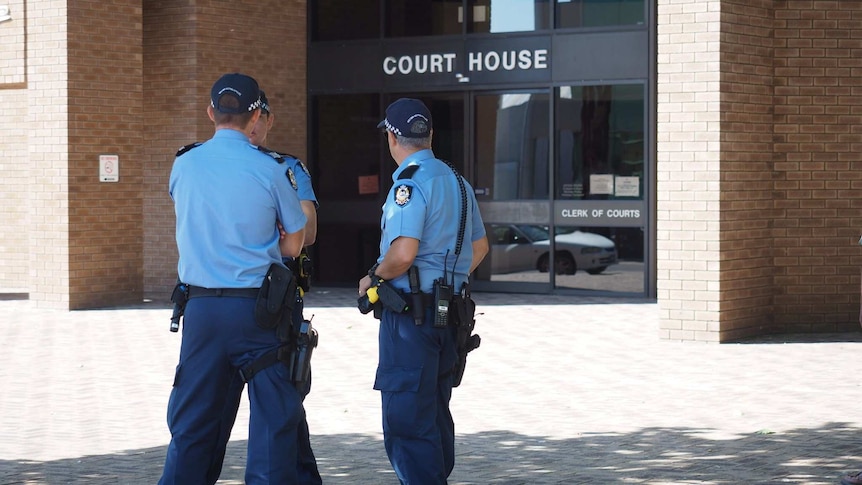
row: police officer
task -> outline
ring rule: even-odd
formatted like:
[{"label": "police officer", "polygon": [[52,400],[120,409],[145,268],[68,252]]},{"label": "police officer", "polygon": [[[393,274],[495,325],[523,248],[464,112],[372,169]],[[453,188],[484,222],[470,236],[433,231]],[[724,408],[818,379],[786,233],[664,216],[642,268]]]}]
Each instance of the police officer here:
[{"label": "police officer", "polygon": [[[317,229],[317,213],[318,203],[311,182],[310,174],[303,162],[289,154],[273,152],[267,148],[261,148],[269,153],[277,153],[287,166],[288,177],[295,185],[302,209],[307,218],[304,245],[300,258],[282,258],[286,265],[297,275],[309,271],[310,267],[302,267],[303,261],[311,262],[307,255],[306,248],[315,242]],[[216,452],[208,476],[207,483],[212,484],[216,483],[220,475],[227,446],[241,400],[244,383],[237,373],[228,391],[228,400],[224,410]],[[297,429],[298,443],[298,459],[297,464],[298,484],[307,485],[316,485],[322,482],[311,445],[307,420],[304,409]],[[267,136],[276,120],[265,92],[261,89],[261,115],[253,127],[249,137],[252,144],[261,147],[265,146]],[[304,290],[298,288],[295,297],[295,304],[292,317],[294,324],[302,321],[304,304],[303,295],[308,289],[307,282]],[[299,390],[303,399],[310,391],[310,375],[308,381]],[[303,275],[310,282],[310,275]]]},{"label": "police officer", "polygon": [[[179,279],[188,286],[188,300],[185,310],[180,356],[168,405],[168,425],[172,435],[160,484],[206,484],[208,470],[212,462],[229,385],[237,372],[279,348],[281,342],[275,329],[259,325],[255,318],[255,302],[269,270],[283,266],[282,255],[299,256],[304,241],[306,218],[287,174],[287,167],[249,142],[250,133],[261,114],[260,90],[254,78],[233,72],[220,77],[211,88],[211,103],[207,111],[216,128],[212,138],[201,144],[190,145],[179,152],[170,174],[169,191],[175,205]],[[300,395],[292,384],[285,365],[273,365],[260,370],[249,382],[250,416],[248,450],[245,483],[296,483],[297,427],[303,415]]]},{"label": "police officer", "polygon": [[[466,194],[465,198],[453,168],[435,157],[431,149],[432,117],[427,107],[418,99],[402,98],[387,106],[385,119],[377,126],[384,129],[390,153],[398,167],[393,174],[394,183],[383,206],[381,255],[368,274],[359,281],[359,296],[365,295],[374,282],[384,280],[406,296],[411,292],[408,271],[411,266],[417,267],[423,302],[428,302],[437,279],[443,279],[457,291],[486,255],[489,247],[473,190],[462,178]],[[379,361],[374,388],[381,391],[384,440],[387,455],[401,483],[426,485],[445,484],[454,466],[454,425],[449,406],[453,384],[451,371],[456,361],[455,329],[451,325],[442,327],[433,324],[435,313],[434,305],[423,303],[423,318],[416,320],[412,314],[383,307],[379,332]],[[456,255],[462,209],[466,211],[463,251]]]}]

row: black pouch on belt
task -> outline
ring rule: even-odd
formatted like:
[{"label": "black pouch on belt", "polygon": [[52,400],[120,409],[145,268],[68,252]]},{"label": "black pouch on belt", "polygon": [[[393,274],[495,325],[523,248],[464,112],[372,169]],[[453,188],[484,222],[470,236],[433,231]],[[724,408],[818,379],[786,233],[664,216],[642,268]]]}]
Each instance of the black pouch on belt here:
[{"label": "black pouch on belt", "polygon": [[260,328],[271,329],[276,327],[287,312],[287,317],[291,314],[295,299],[296,287],[296,281],[293,274],[290,270],[279,264],[273,263],[266,274],[255,304],[255,321]]}]

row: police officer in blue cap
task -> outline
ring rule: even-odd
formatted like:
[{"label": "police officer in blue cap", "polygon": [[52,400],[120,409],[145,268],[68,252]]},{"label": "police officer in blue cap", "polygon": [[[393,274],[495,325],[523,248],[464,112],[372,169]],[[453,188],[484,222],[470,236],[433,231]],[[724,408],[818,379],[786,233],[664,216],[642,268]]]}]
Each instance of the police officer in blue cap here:
[{"label": "police officer in blue cap", "polygon": [[[184,312],[181,349],[168,406],[168,425],[172,435],[160,484],[206,484],[208,470],[213,459],[229,385],[235,374],[282,347],[283,342],[265,312],[255,311],[259,297],[273,294],[290,278],[268,276],[285,274],[282,256],[298,257],[304,242],[306,219],[285,165],[248,142],[250,133],[261,114],[260,90],[254,78],[237,73],[223,75],[213,84],[208,114],[215,126],[215,135],[205,143],[190,145],[178,151],[170,176],[169,191],[175,205],[177,246],[179,251],[178,274],[188,299]],[[249,439],[245,483],[296,483],[297,427],[303,414],[300,393],[295,389],[285,365],[270,365],[257,371],[248,382],[250,405]],[[269,309],[269,299],[263,298],[263,309]]]},{"label": "police officer in blue cap", "polygon": [[[290,154],[275,152],[266,148],[266,140],[276,118],[272,112],[270,102],[265,92],[260,90],[261,115],[253,127],[249,136],[250,142],[268,153],[276,153],[287,166],[288,178],[294,182],[303,211],[307,218],[303,248],[299,258],[283,258],[284,263],[302,280],[296,291],[292,318],[294,323],[303,321],[304,295],[309,289],[310,283],[311,262],[306,249],[316,241],[318,202],[312,186],[310,174],[304,163],[296,157]],[[228,391],[228,400],[223,415],[216,453],[210,469],[207,483],[212,484],[216,483],[220,475],[229,438],[240,405],[244,382],[237,373]],[[304,410],[297,428],[297,463],[298,485],[318,485],[322,483],[310,440],[309,429]],[[298,390],[303,398],[310,392],[311,380],[309,370],[309,377]]]},{"label": "police officer in blue cap", "polygon": [[435,294],[442,294],[441,286],[457,293],[486,255],[489,247],[473,189],[451,166],[435,157],[432,151],[432,116],[426,105],[417,99],[401,98],[387,107],[385,119],[377,126],[384,129],[390,153],[398,167],[393,174],[394,183],[383,206],[381,254],[376,263],[359,282],[359,296],[370,294],[369,289],[384,290],[377,285],[388,284],[406,299],[419,313],[384,305],[380,314],[379,361],[374,388],[381,391],[384,441],[389,460],[402,484],[432,485],[445,483],[454,466],[454,425],[449,406],[453,385],[452,370],[457,360],[455,328],[439,318],[439,309],[446,310],[445,305],[434,302]]}]

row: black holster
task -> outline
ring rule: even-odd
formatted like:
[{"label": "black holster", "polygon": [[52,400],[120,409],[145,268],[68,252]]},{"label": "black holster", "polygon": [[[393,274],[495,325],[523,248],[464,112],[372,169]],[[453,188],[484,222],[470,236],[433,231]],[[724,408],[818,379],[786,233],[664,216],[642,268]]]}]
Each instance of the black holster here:
[{"label": "black holster", "polygon": [[180,325],[180,318],[183,316],[186,305],[188,301],[188,293],[189,291],[188,286],[181,282],[178,282],[173,291],[171,297],[171,301],[174,303],[172,315],[170,321],[170,332],[178,332]]},{"label": "black holster", "polygon": [[370,301],[368,294],[358,298],[357,304],[361,313],[366,314],[372,311],[375,318],[380,319],[382,315],[382,309],[387,308],[396,313],[402,313],[408,310],[410,307],[407,302],[399,291],[387,281],[380,281],[376,287],[377,298],[374,302]]},{"label": "black holster", "polygon": [[295,384],[307,380],[310,363],[311,351],[317,344],[317,334],[308,321],[293,322],[292,314],[298,298],[298,287],[293,272],[281,265],[273,263],[266,274],[255,304],[255,320],[258,326],[267,329],[275,329],[280,344],[278,348],[266,354],[239,371],[242,378],[246,383],[258,372],[279,362],[285,364],[290,371],[290,379]]},{"label": "black holster", "polygon": [[292,323],[292,311],[295,305],[296,281],[292,272],[281,264],[273,263],[266,274],[255,304],[255,321],[260,328],[269,329],[279,327],[280,333],[285,332],[280,327],[290,327]]},{"label": "black holster", "polygon": [[309,376],[310,366],[310,362],[312,354],[318,343],[318,333],[309,320],[303,320],[300,325],[294,340],[291,345],[281,347],[285,350],[279,354],[279,358],[288,368],[291,381],[296,385],[307,381]]},{"label": "black holster", "polygon": [[475,327],[475,305],[465,284],[465,289],[460,293],[453,297],[449,310],[449,318],[451,323],[455,325],[456,329],[456,337],[457,361],[452,371],[453,379],[453,387],[458,387],[462,380],[466,365],[467,354],[480,346],[481,340],[480,336],[472,333]]}]

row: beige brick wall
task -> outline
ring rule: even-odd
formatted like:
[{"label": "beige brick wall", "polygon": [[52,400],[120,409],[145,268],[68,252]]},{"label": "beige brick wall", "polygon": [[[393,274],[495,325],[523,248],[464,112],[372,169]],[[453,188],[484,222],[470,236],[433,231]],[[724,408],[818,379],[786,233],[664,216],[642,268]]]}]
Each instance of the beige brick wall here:
[{"label": "beige brick wall", "polygon": [[29,286],[29,265],[28,238],[30,193],[28,187],[30,180],[30,168],[28,150],[28,93],[23,89],[6,89],[0,84],[0,104],[4,111],[4,116],[0,117],[0,131],[3,135],[0,145],[0,228],[0,289],[6,291],[25,292]]},{"label": "beige brick wall", "polygon": [[69,307],[69,229],[68,220],[69,172],[67,26],[66,0],[27,1],[27,100],[29,104],[27,127],[29,134],[29,181],[28,254],[30,299],[40,306],[65,309]]},{"label": "beige brick wall", "polygon": [[205,112],[212,83],[224,72],[242,72],[255,77],[266,92],[276,116],[276,121],[267,143],[271,148],[306,158],[306,2],[269,0],[256,2],[192,1],[180,2],[144,1],[144,87],[145,107],[145,156],[147,167],[144,182],[144,271],[145,297],[157,300],[166,300],[176,279],[176,255],[173,207],[167,192],[168,180],[175,153],[179,147],[195,141],[204,141],[212,136],[213,127]]},{"label": "beige brick wall", "polygon": [[721,159],[720,116],[720,0],[657,0],[657,170],[657,296],[661,312],[660,337],[670,339],[714,341],[718,339],[721,253],[720,248]]},{"label": "beige brick wall", "polygon": [[24,0],[4,0],[3,5],[8,7],[12,19],[1,23],[0,34],[0,89],[22,88],[26,78],[26,24]]},{"label": "beige brick wall", "polygon": [[4,2],[9,8],[13,20],[0,23],[0,102],[4,115],[0,119],[0,169],[0,237],[0,289],[7,291],[26,291],[29,286],[29,254],[28,250],[29,192],[30,170],[28,150],[28,94],[26,90],[26,43],[25,32],[26,20],[23,0]]}]

